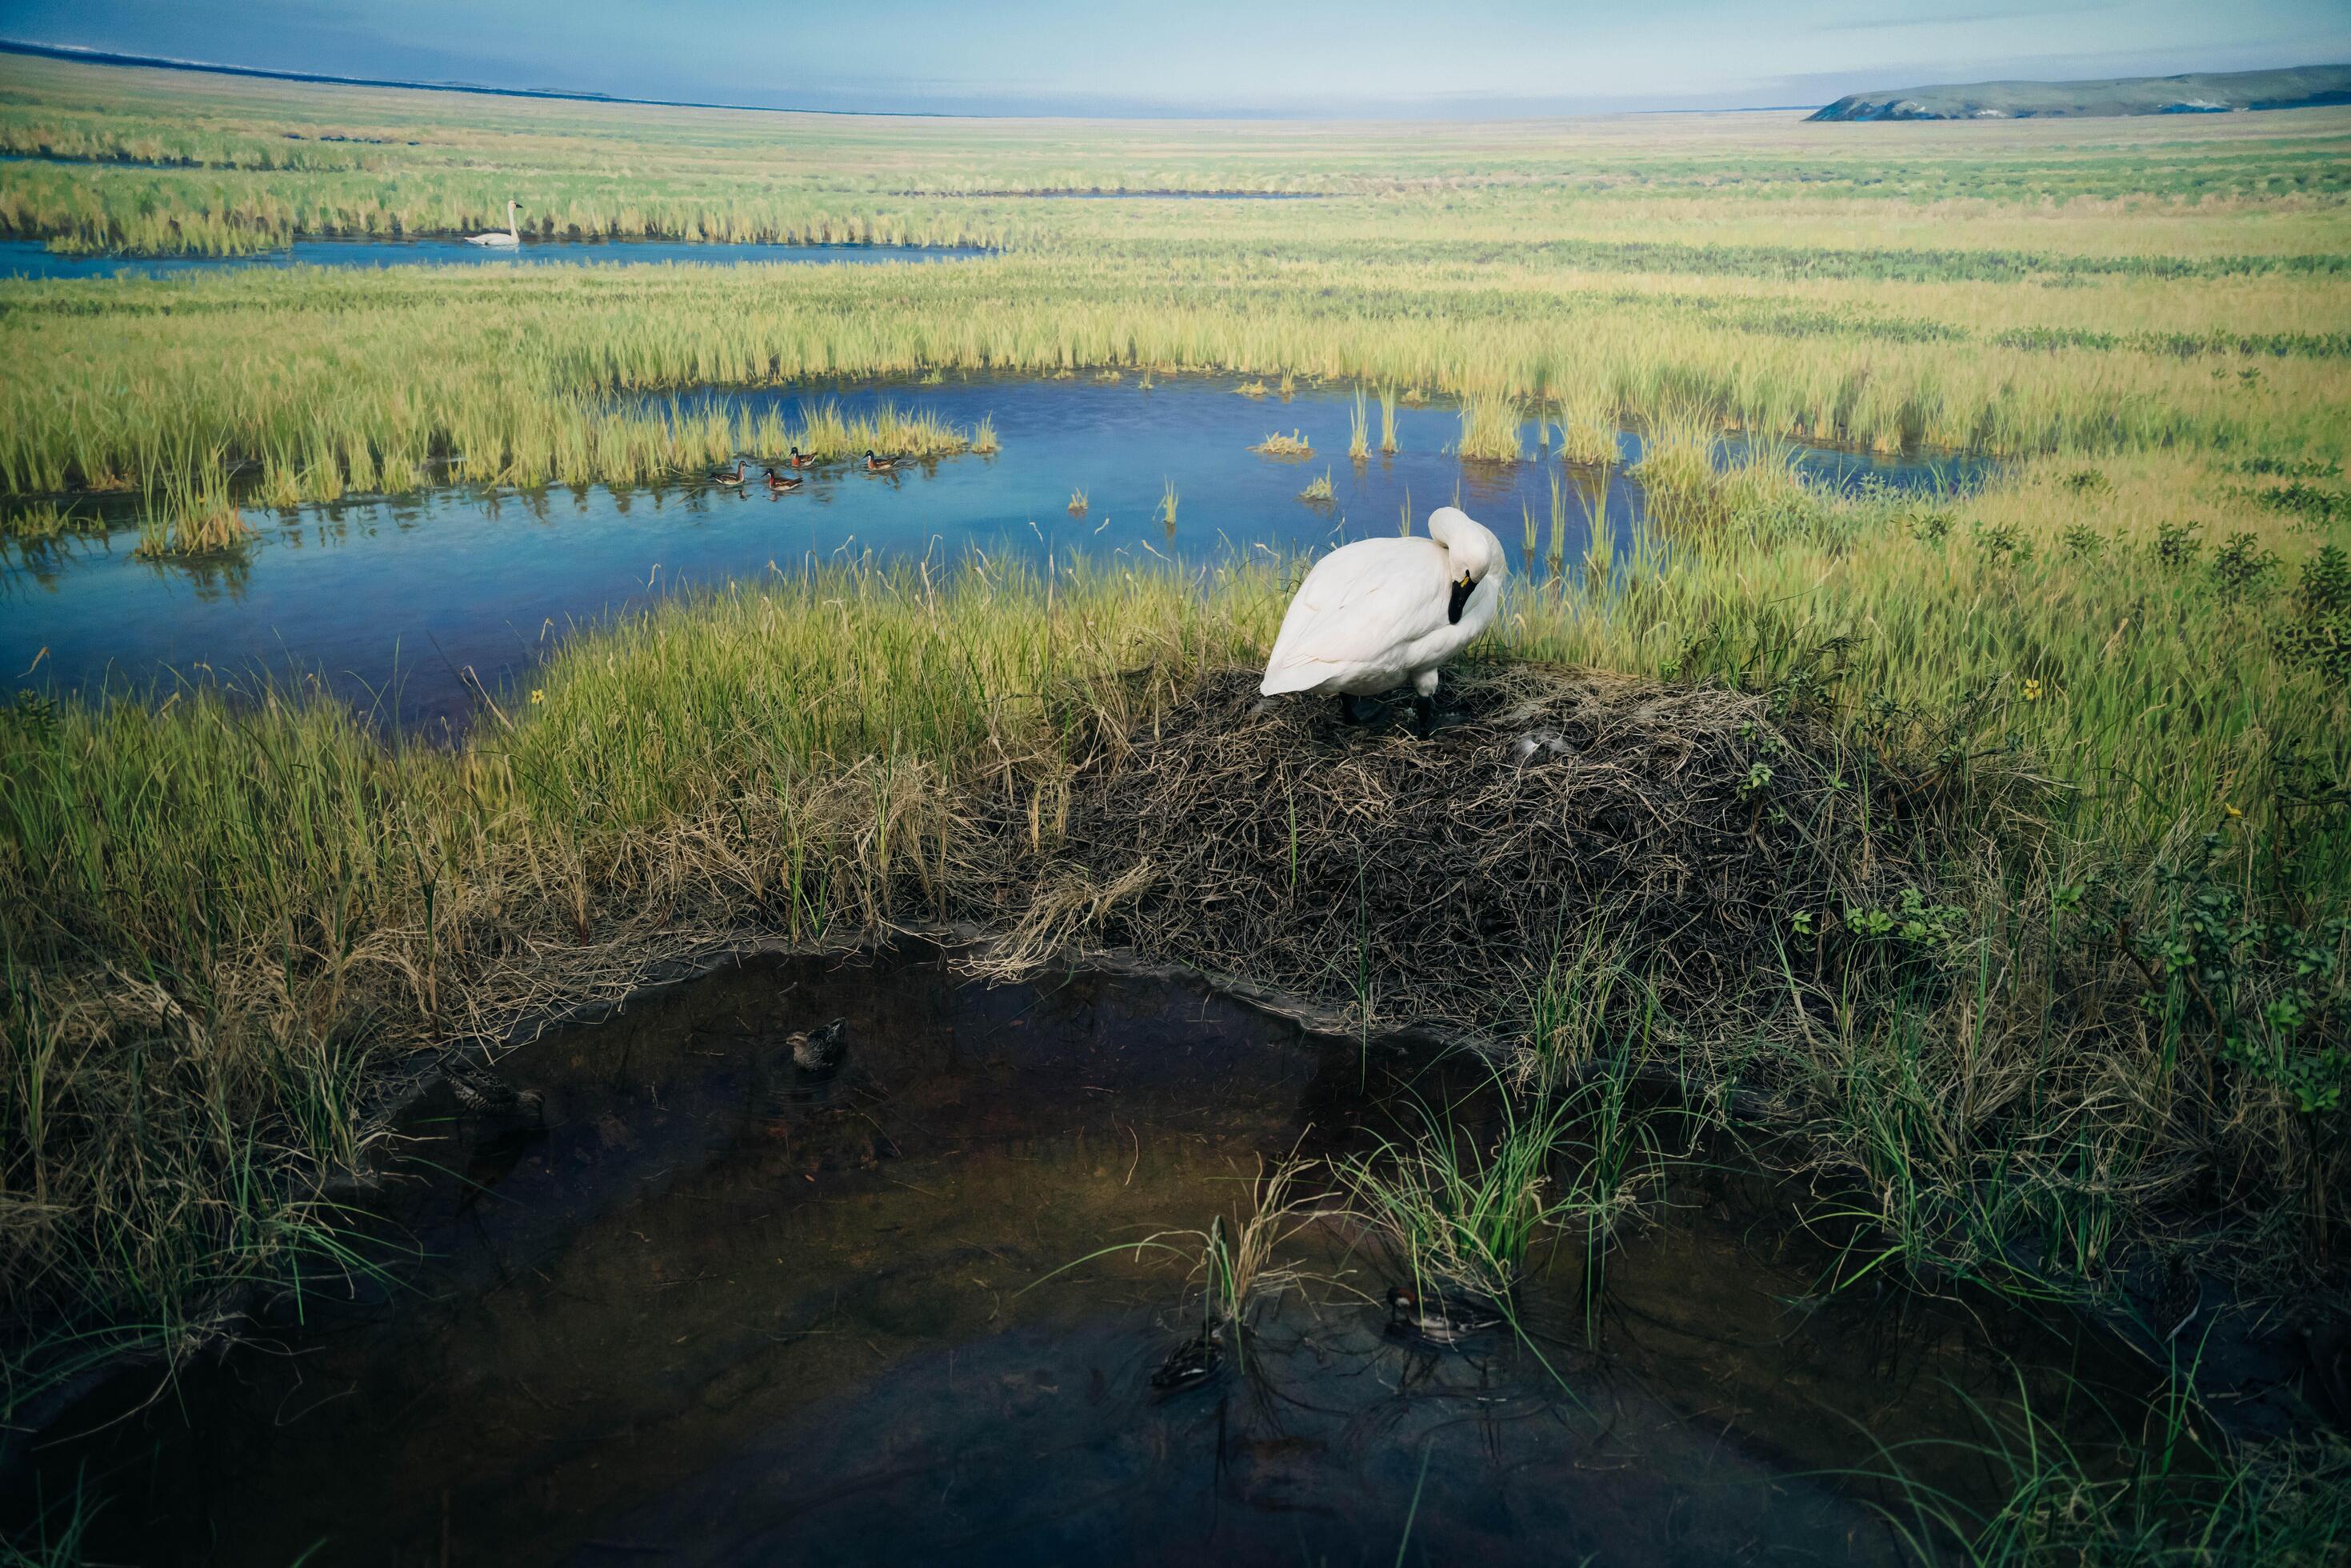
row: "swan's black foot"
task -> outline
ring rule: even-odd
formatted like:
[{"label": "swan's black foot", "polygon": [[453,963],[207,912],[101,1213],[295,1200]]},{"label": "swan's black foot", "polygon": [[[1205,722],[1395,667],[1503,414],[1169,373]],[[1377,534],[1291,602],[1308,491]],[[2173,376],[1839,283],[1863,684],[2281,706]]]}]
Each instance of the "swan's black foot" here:
[{"label": "swan's black foot", "polygon": [[1416,734],[1424,739],[1431,737],[1437,726],[1437,706],[1434,696],[1416,695],[1414,700]]},{"label": "swan's black foot", "polygon": [[1358,726],[1371,722],[1374,715],[1364,711],[1355,695],[1342,693],[1338,698],[1341,719],[1344,725]]}]

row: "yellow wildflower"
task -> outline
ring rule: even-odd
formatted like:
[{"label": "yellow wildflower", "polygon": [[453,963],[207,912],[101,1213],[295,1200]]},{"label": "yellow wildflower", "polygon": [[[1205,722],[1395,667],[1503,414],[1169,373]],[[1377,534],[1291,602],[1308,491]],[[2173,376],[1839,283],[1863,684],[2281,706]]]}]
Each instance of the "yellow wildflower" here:
[{"label": "yellow wildflower", "polygon": [[543,689],[534,688],[529,692],[529,701],[534,705],[543,703],[545,695]]},{"label": "yellow wildflower", "polygon": [[2028,702],[2037,702],[2043,695],[2043,685],[2040,680],[2029,678],[2023,684],[2022,696]]}]

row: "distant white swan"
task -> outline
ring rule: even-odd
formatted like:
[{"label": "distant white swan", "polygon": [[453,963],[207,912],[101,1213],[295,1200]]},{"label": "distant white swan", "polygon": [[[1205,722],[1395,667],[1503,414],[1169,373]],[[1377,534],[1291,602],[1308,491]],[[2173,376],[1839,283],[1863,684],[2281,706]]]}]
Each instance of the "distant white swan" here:
[{"label": "distant white swan", "polygon": [[1297,692],[1337,693],[1344,718],[1356,720],[1355,698],[1412,684],[1422,734],[1433,727],[1439,666],[1487,629],[1496,617],[1508,559],[1497,536],[1457,508],[1443,507],[1429,516],[1426,538],[1398,537],[1362,540],[1333,551],[1312,567],[1290,606],[1271,653],[1259,691],[1269,695]]},{"label": "distant white swan", "polygon": [[511,198],[508,203],[509,217],[508,228],[504,231],[491,231],[468,236],[468,244],[485,246],[511,247],[519,246],[519,236],[516,215],[518,210],[518,204]]}]

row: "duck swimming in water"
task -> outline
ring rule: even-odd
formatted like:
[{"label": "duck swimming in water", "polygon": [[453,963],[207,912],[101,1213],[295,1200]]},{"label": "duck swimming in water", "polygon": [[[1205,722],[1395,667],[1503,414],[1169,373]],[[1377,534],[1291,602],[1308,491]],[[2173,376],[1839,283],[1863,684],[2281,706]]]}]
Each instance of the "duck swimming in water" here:
[{"label": "duck swimming in water", "polygon": [[870,472],[887,472],[894,470],[900,460],[894,456],[878,456],[870,449],[863,455],[863,466]]},{"label": "duck swimming in water", "polygon": [[803,1071],[813,1072],[830,1071],[839,1066],[845,1050],[847,1027],[845,1019],[837,1019],[819,1028],[792,1033],[787,1040],[794,1064]]},{"label": "duck swimming in water", "polygon": [[803,469],[815,466],[818,460],[814,455],[804,454],[795,445],[786,461],[788,466],[796,469]]},{"label": "duck swimming in water", "polygon": [[763,470],[767,487],[771,494],[788,493],[800,488],[805,483],[804,478],[795,476],[789,476],[779,475],[772,466]]},{"label": "duck swimming in water", "polygon": [[746,481],[746,465],[738,458],[731,471],[723,465],[711,471],[708,476],[710,482],[720,486],[742,486]]},{"label": "duck swimming in water", "polygon": [[1508,1320],[1497,1309],[1467,1298],[1401,1286],[1389,1288],[1385,1295],[1388,1311],[1387,1332],[1394,1336],[1448,1345],[1501,1326]]},{"label": "duck swimming in water", "polygon": [[1212,1322],[1194,1335],[1174,1347],[1152,1375],[1149,1382],[1155,1389],[1170,1392],[1200,1385],[1209,1380],[1221,1366],[1221,1324]]},{"label": "duck swimming in water", "polygon": [[463,1113],[496,1122],[544,1124],[544,1101],[536,1091],[519,1090],[502,1075],[489,1068],[453,1055],[444,1060],[443,1074]]}]

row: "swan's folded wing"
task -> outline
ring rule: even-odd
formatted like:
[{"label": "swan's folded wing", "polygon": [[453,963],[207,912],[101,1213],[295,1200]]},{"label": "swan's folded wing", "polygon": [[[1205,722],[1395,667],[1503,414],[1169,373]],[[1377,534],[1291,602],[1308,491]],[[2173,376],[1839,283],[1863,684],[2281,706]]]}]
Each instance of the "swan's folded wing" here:
[{"label": "swan's folded wing", "polygon": [[1394,663],[1406,647],[1447,623],[1445,551],[1426,539],[1400,538],[1360,541],[1327,556],[1311,570],[1288,611],[1269,661],[1261,690],[1270,695],[1305,689],[1343,668]]}]

